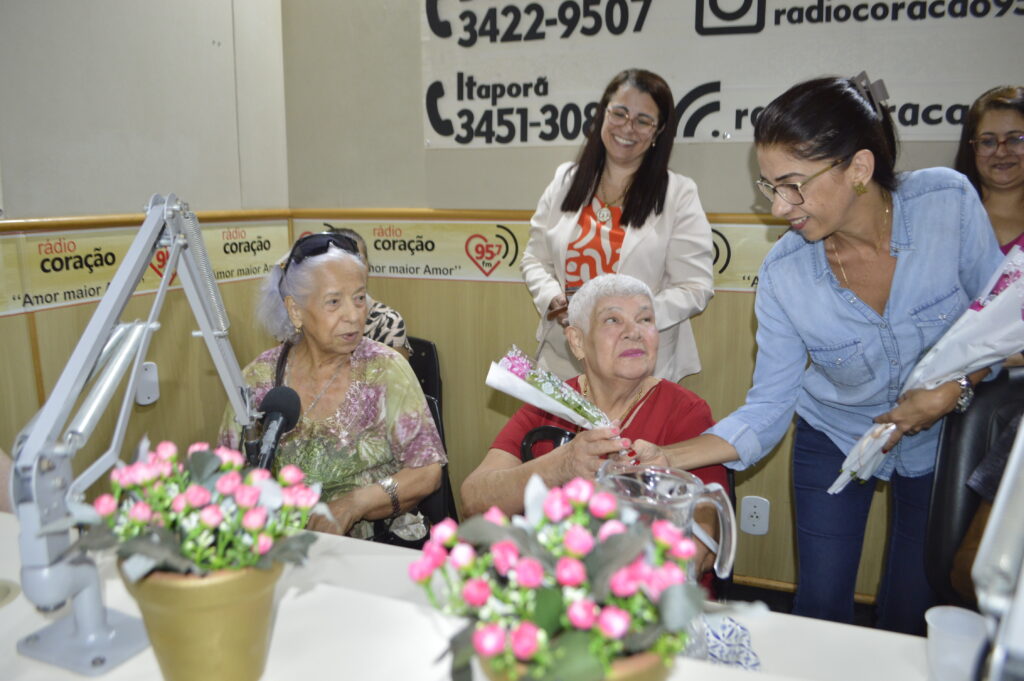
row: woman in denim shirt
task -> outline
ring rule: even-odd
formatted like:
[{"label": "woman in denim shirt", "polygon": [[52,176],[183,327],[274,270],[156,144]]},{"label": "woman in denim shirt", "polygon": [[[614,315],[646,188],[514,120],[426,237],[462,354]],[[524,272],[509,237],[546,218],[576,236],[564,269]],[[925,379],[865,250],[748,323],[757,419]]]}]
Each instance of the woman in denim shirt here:
[{"label": "woman in denim shirt", "polygon": [[874,484],[850,485],[837,496],[825,492],[838,475],[847,450],[876,422],[894,422],[898,428],[886,445],[889,455],[875,477],[892,482],[891,538],[877,606],[878,627],[911,633],[924,633],[923,613],[934,599],[924,573],[923,543],[939,429],[933,426],[946,414],[969,401],[973,386],[988,370],[931,389],[899,393],[909,371],[979,293],[1002,258],[986,214],[967,178],[949,169],[934,168],[895,175],[897,143],[890,115],[865,81],[827,77],[798,84],[771,103],[756,120],[755,141],[761,177],[756,184],[771,201],[773,215],[788,220],[792,229],[771,249],[760,270],[756,303],[758,351],[753,381],[744,406],[695,439],[664,450],[674,465],[688,468],[722,462],[740,470],[756,463],[782,439],[795,411],[797,415],[793,462],[799,568],[794,614],[851,622],[856,575]]}]

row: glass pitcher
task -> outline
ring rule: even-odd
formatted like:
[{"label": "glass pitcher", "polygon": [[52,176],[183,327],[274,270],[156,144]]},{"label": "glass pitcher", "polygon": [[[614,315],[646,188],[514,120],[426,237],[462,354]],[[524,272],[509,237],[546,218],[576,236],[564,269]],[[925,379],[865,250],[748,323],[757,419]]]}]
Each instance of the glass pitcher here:
[{"label": "glass pitcher", "polygon": [[614,494],[626,506],[636,510],[644,521],[648,523],[656,519],[669,520],[689,536],[693,536],[693,514],[699,504],[710,503],[716,507],[719,524],[718,549],[714,565],[715,573],[721,578],[727,578],[731,572],[735,558],[736,532],[733,507],[728,495],[719,483],[704,484],[697,476],[681,469],[644,465],[635,465],[610,459],[600,469],[597,476],[598,486]]}]

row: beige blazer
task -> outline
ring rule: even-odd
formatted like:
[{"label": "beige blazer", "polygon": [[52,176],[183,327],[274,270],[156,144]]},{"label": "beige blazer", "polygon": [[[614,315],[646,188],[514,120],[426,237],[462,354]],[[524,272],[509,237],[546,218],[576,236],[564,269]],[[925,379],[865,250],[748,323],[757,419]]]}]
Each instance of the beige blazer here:
[{"label": "beige blazer", "polygon": [[[641,228],[626,228],[617,268],[617,273],[628,274],[646,282],[654,293],[655,315],[660,337],[656,376],[674,381],[701,369],[689,318],[703,310],[713,295],[713,247],[710,226],[700,204],[696,185],[691,179],[670,171],[664,210],[660,215],[651,215]],[[546,313],[552,299],[564,290],[566,251],[581,212],[562,212],[560,206],[570,184],[576,164],[566,163],[559,166],[552,181],[543,194],[531,221],[530,236],[520,267],[541,319],[537,332],[539,363],[565,379],[583,372],[582,368],[570,354],[561,325],[546,319]]]}]

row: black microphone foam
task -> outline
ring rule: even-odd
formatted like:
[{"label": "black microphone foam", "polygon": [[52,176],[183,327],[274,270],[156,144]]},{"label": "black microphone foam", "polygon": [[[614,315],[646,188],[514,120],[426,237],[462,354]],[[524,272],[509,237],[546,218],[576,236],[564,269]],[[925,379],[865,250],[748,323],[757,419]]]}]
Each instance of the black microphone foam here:
[{"label": "black microphone foam", "polygon": [[271,389],[265,396],[261,403],[260,408],[265,418],[273,413],[278,413],[283,417],[281,431],[282,435],[294,428],[301,414],[301,401],[296,391],[287,386],[278,386]]}]

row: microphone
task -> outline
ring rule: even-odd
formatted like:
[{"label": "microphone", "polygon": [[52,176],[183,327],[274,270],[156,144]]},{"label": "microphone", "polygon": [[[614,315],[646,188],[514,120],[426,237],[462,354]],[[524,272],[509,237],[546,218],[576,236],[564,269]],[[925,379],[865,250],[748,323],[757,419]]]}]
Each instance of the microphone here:
[{"label": "microphone", "polygon": [[272,464],[280,438],[294,427],[298,421],[301,411],[300,399],[295,390],[286,386],[279,386],[270,390],[265,396],[260,406],[260,410],[264,413],[263,420],[263,433],[256,456],[255,467],[269,469]]}]

